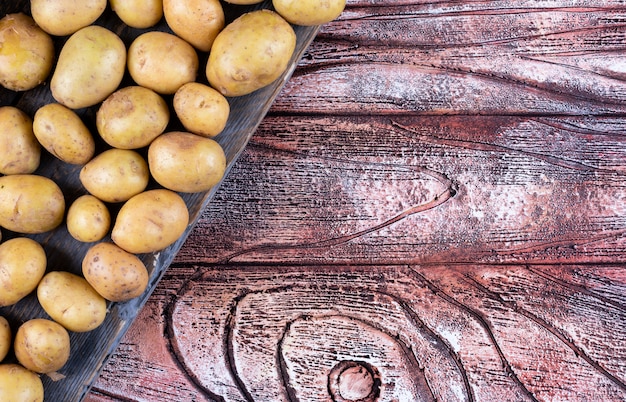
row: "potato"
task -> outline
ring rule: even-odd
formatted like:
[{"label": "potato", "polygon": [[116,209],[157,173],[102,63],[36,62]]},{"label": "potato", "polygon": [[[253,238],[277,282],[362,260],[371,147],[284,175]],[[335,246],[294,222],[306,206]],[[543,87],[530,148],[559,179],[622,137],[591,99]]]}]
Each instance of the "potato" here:
[{"label": "potato", "polygon": [[213,44],[206,68],[206,75],[210,84],[224,95],[229,97],[245,95],[270,84],[285,72],[294,52],[296,44],[296,36],[292,27],[278,14],[270,10],[257,10],[242,15],[226,26],[218,35]]},{"label": "potato", "polygon": [[0,109],[0,174],[8,175],[13,174],[26,174],[33,173],[39,166],[40,162],[41,148],[39,143],[33,132],[33,124],[31,118],[25,113],[16,107],[10,106],[2,106]]},{"label": "potato", "polygon": [[219,0],[163,0],[163,9],[165,20],[174,33],[183,39],[199,50],[205,52],[209,51],[217,34],[222,30],[225,24],[225,18],[222,6]]},{"label": "potato", "polygon": [[83,0],[79,1],[71,0],[30,0],[31,13],[34,19],[41,28],[50,34],[57,36],[63,36],[72,34],[96,21],[104,11],[107,4],[107,0]]},{"label": "potato", "polygon": [[163,16],[163,0],[110,0],[109,2],[113,10],[124,23],[131,27],[143,29],[151,27],[157,24]]},{"label": "potato", "polygon": [[43,402],[44,398],[44,389],[42,381],[38,375],[18,364],[0,364],[0,400],[8,402],[19,402],[23,401],[34,402]]},{"label": "potato", "polygon": [[220,93],[212,87],[196,82],[184,84],[175,94],[173,100],[173,105],[176,115],[187,130],[196,134],[207,137],[213,137],[222,132],[225,127],[229,117],[230,111],[230,106],[227,99]]},{"label": "potato", "polygon": [[21,175],[0,176],[0,226],[12,231],[27,234],[33,234],[47,232],[59,226],[63,221],[65,210],[65,201],[62,191],[55,182],[46,177],[28,174]]},{"label": "potato", "polygon": [[150,172],[147,163],[143,157],[136,151],[112,148],[103,152],[84,165],[79,174],[79,179],[87,191],[102,201],[114,203],[124,201],[141,192],[148,186]]},{"label": "potato", "polygon": [[148,165],[153,178],[164,187],[171,190],[188,193],[206,191],[213,187],[223,178],[226,166],[226,159],[223,149],[216,141],[190,133],[174,131],[162,135],[153,141],[148,150]]},{"label": "potato", "polygon": [[101,240],[107,234],[111,224],[111,218],[110,213],[106,205],[99,199],[92,195],[87,194],[76,199],[71,205],[67,213],[66,222],[68,231],[72,237],[81,242],[95,242]]},{"label": "potato", "polygon": [[15,91],[24,91],[32,89],[42,83],[49,75],[52,69],[55,55],[54,45],[51,37],[38,26],[32,18],[22,13],[5,15],[0,21],[0,84],[6,88]]},{"label": "potato", "polygon": [[249,5],[261,3],[264,0],[226,0],[227,3],[239,5]]},{"label": "potato", "polygon": [[160,94],[174,94],[184,83],[196,81],[199,64],[198,55],[193,47],[184,40],[170,33],[157,31],[152,31],[141,34],[129,46],[128,55],[128,70],[133,80],[139,85],[151,89]]},{"label": "potato", "polygon": [[10,327],[8,322],[5,317],[0,316],[0,361],[4,360],[8,353],[10,349],[12,341],[12,335]]},{"label": "potato", "polygon": [[28,369],[37,373],[52,373],[61,369],[65,364],[69,358],[70,352],[70,339],[67,330],[61,325],[51,320],[42,318],[34,318],[23,323],[18,329],[15,335],[14,346],[15,355],[19,363]]},{"label": "potato", "polygon": [[44,276],[37,287],[37,294],[38,300],[42,307],[52,319],[70,331],[79,332],[85,332],[95,329],[104,321],[107,311],[106,301],[83,277],[64,271],[51,271]]},{"label": "potato", "polygon": [[124,76],[126,65],[126,47],[120,38],[114,33],[103,27],[93,25],[81,29],[72,35],[62,47],[57,64],[52,76],[50,87],[53,96],[56,101],[72,109],[77,109],[92,106],[102,101],[118,88]]},{"label": "potato", "polygon": [[46,254],[43,248],[37,241],[24,237],[18,237],[4,241],[0,246],[0,290],[0,307],[13,305],[35,290],[39,282],[44,275],[47,267],[47,259]]},{"label": "potato", "polygon": [[147,146],[150,142],[164,131],[169,121],[170,115],[168,106],[164,99],[157,93],[147,88],[139,86],[129,86],[118,90],[109,96],[97,111],[96,120],[97,129],[103,140],[113,147],[123,149],[134,149]]},{"label": "potato", "polygon": [[87,252],[82,263],[82,273],[88,283],[105,299],[116,302],[124,302],[141,295],[147,287],[149,276],[147,269],[141,260],[136,256],[109,242],[102,242],[91,247]]},{"label": "potato", "polygon": [[172,244],[182,236],[189,222],[189,215],[187,207],[181,196],[174,192],[166,189],[156,189],[143,192],[129,199],[121,208],[116,219],[111,236],[113,242],[123,249],[131,253],[148,253],[161,250]]},{"label": "potato", "polygon": [[284,18],[289,22],[296,25],[307,26],[321,25],[334,20],[343,12],[346,4],[346,0],[327,0],[323,1],[315,0],[273,0],[274,9]]},{"label": "potato", "polygon": [[51,103],[43,106],[36,111],[33,120],[33,131],[35,136],[41,145],[50,153],[62,161],[71,164],[85,164],[93,157],[95,150],[95,142],[91,133],[79,116],[72,110],[58,103]]}]

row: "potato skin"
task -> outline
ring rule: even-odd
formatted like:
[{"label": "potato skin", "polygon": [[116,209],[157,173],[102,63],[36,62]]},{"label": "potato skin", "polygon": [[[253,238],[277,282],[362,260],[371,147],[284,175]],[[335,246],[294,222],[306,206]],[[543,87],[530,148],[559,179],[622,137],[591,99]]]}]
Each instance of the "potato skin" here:
[{"label": "potato skin", "polygon": [[126,251],[137,254],[155,252],[163,249],[175,242],[181,237],[189,223],[189,212],[183,199],[175,192],[165,189],[156,189],[143,192],[129,199],[121,208],[117,216],[111,235],[113,242]]},{"label": "potato skin", "polygon": [[124,23],[131,27],[136,28],[143,29],[151,27],[157,24],[163,16],[163,0],[108,0],[113,10]]},{"label": "potato skin", "polygon": [[15,334],[14,347],[15,355],[19,363],[23,365],[24,367],[37,373],[50,373],[55,372],[62,368],[69,358],[70,352],[70,341],[69,334],[63,326],[51,320],[40,318],[35,318],[27,321],[20,326]]},{"label": "potato skin", "polygon": [[43,402],[44,398],[44,388],[41,378],[35,373],[18,364],[0,364],[0,401],[16,401]]},{"label": "potato skin", "polygon": [[5,317],[0,316],[0,363],[6,357],[10,349],[12,341],[12,335],[10,327],[8,322]]},{"label": "potato skin", "polygon": [[31,174],[0,176],[0,226],[15,232],[27,234],[33,234],[47,232],[59,226],[63,221],[65,210],[65,200],[62,191],[54,181],[46,177]]},{"label": "potato skin", "polygon": [[222,6],[219,0],[163,0],[163,9],[165,20],[174,33],[189,43],[197,49],[204,52],[209,51],[217,34],[222,30],[225,24],[225,18]]},{"label": "potato skin", "polygon": [[114,203],[125,201],[144,190],[149,182],[149,168],[144,158],[137,151],[112,148],[101,153],[84,165],[79,174],[79,179],[87,191],[102,201]]},{"label": "potato skin", "polygon": [[106,301],[84,278],[66,271],[51,271],[44,276],[37,287],[37,293],[38,301],[49,316],[56,322],[60,324],[70,331],[77,332],[85,332],[95,329],[104,321],[107,311]]},{"label": "potato skin", "polygon": [[268,85],[277,79],[287,68],[295,49],[296,43],[296,35],[291,25],[287,22],[276,12],[264,9],[250,12],[242,15],[226,26],[218,35],[213,44],[206,68],[206,75],[210,85],[227,97],[240,96],[248,94]]},{"label": "potato skin", "polygon": [[226,165],[226,160],[224,152],[220,145],[214,140],[189,133],[174,131],[162,135],[153,141],[148,150],[148,163],[150,171],[155,180],[164,187],[174,191],[189,193],[207,191],[217,184],[224,176]]},{"label": "potato skin", "polygon": [[213,88],[198,82],[184,84],[175,94],[173,100],[173,106],[176,114],[187,131],[206,137],[214,137],[223,131],[229,118],[230,110],[230,106],[227,99],[219,92]]},{"label": "potato skin", "polygon": [[15,91],[24,91],[32,89],[46,80],[52,69],[55,56],[54,44],[51,37],[37,25],[32,18],[22,13],[5,15],[0,21],[0,84],[6,88]]},{"label": "potato skin", "polygon": [[117,35],[106,28],[95,25],[91,25],[79,30],[71,36],[63,46],[59,55],[57,65],[52,75],[50,87],[53,96],[56,101],[72,109],[77,109],[92,106],[102,101],[117,89],[123,78],[126,66],[127,54],[125,45]]},{"label": "potato skin", "polygon": [[111,223],[111,218],[110,213],[106,205],[98,198],[90,194],[86,194],[76,199],[70,206],[67,213],[66,222],[68,231],[73,238],[82,242],[95,242],[100,240],[105,237],[109,230]]},{"label": "potato skin", "polygon": [[30,117],[18,108],[11,106],[2,106],[0,109],[0,174],[8,175],[15,174],[28,174],[32,173],[40,166],[41,147],[33,131],[33,123]]},{"label": "potato skin", "polygon": [[170,117],[168,105],[162,97],[151,89],[139,86],[128,86],[114,92],[103,102],[96,114],[96,127],[103,140],[113,147],[123,149],[135,149],[147,146],[152,140],[165,131]]},{"label": "potato skin", "polygon": [[273,0],[274,9],[284,18],[289,22],[296,25],[307,26],[321,25],[334,20],[343,12],[346,4],[346,0],[327,0],[323,1],[315,0]]},{"label": "potato skin", "polygon": [[102,242],[91,247],[87,252],[82,263],[82,273],[87,282],[105,299],[116,302],[124,302],[141,295],[147,287],[149,276],[147,269],[141,260],[136,256],[109,242]]},{"label": "potato skin", "polygon": [[70,35],[94,22],[104,11],[107,4],[107,0],[83,0],[79,1],[71,0],[30,0],[31,12],[34,19],[42,29],[52,35],[59,36]]},{"label": "potato skin", "polygon": [[174,94],[184,83],[196,81],[199,65],[198,55],[192,45],[175,35],[165,32],[151,31],[142,34],[133,41],[129,47],[128,54],[128,70],[132,78],[139,85],[151,89],[160,94]]},{"label": "potato skin", "polygon": [[81,165],[86,163],[93,157],[95,150],[95,142],[93,136],[81,119],[74,111],[58,103],[50,103],[39,108],[36,112],[33,119],[33,131],[35,136],[41,145],[50,153],[62,161],[71,164]]},{"label": "potato skin", "polygon": [[16,303],[35,290],[39,282],[44,275],[47,267],[47,258],[44,249],[37,241],[24,237],[18,237],[4,241],[0,246],[0,278],[0,307],[12,305]]}]

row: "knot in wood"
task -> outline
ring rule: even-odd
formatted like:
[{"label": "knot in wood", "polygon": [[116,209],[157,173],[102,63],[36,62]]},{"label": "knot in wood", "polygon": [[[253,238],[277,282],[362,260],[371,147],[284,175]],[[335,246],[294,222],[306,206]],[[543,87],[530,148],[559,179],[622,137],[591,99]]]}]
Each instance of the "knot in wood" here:
[{"label": "knot in wood", "polygon": [[378,370],[367,362],[357,361],[341,361],[333,367],[329,374],[328,383],[329,392],[334,402],[376,402],[380,395],[381,378]]}]

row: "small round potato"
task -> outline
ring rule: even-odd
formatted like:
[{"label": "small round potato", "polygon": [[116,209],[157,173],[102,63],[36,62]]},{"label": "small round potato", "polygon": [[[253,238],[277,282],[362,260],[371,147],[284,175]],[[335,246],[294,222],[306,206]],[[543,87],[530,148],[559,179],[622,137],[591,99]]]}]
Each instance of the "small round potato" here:
[{"label": "small round potato", "polygon": [[31,174],[0,176],[0,226],[15,232],[27,234],[33,234],[47,232],[59,226],[63,221],[65,210],[65,201],[63,193],[57,184],[47,177]]},{"label": "small round potato", "polygon": [[41,378],[35,373],[18,364],[0,364],[0,401],[17,401],[40,402],[44,402],[44,388]]},{"label": "small round potato", "polygon": [[99,199],[92,195],[86,194],[76,199],[71,205],[67,213],[66,222],[68,231],[72,237],[81,242],[95,242],[101,240],[108,233],[111,223],[111,218],[110,213],[106,205]]},{"label": "small round potato", "polygon": [[10,327],[8,322],[5,317],[0,316],[0,363],[6,357],[10,349],[12,341],[12,335]]},{"label": "small round potato", "polygon": [[0,307],[13,305],[35,290],[39,282],[44,275],[47,267],[47,259],[46,254],[43,248],[37,241],[24,237],[17,237],[0,244],[0,290]]},{"label": "small round potato", "polygon": [[209,52],[216,36],[223,28],[225,24],[225,18],[222,6],[219,0],[163,0],[163,9],[165,20],[174,33],[183,39],[199,50],[205,52]]},{"label": "small round potato", "polygon": [[147,162],[137,151],[112,148],[103,152],[84,165],[79,174],[79,179],[87,191],[104,202],[122,202],[143,191],[147,186],[150,174]]},{"label": "small round potato", "polygon": [[346,4],[346,0],[327,0],[323,1],[315,0],[273,0],[274,9],[284,18],[289,22],[296,25],[307,26],[321,25],[334,20],[343,12]]},{"label": "small round potato", "polygon": [[54,45],[51,37],[38,26],[32,18],[22,13],[5,15],[0,21],[0,84],[6,88],[15,91],[23,91],[32,89],[43,82],[49,75],[52,69],[55,55]]},{"label": "small round potato", "polygon": [[213,137],[222,132],[225,127],[229,117],[230,111],[230,106],[227,99],[220,93],[212,87],[196,82],[184,84],[175,94],[173,101],[173,105],[176,115],[187,130],[196,134],[207,137]]},{"label": "small round potato", "polygon": [[55,70],[52,75],[50,86],[52,94],[56,101],[72,109],[78,109],[95,105],[105,99],[118,88],[124,76],[126,65],[126,47],[122,41],[115,33],[101,26],[92,25],[81,29],[72,35],[62,47]]},{"label": "small round potato", "polygon": [[63,36],[72,34],[80,29],[93,23],[104,11],[107,4],[107,0],[83,0],[79,1],[71,0],[30,0],[31,12],[34,19],[41,28],[50,34],[57,36]]},{"label": "small round potato", "polygon": [[69,334],[65,328],[60,324],[48,319],[40,318],[35,318],[27,321],[20,326],[15,334],[14,347],[15,355],[19,363],[28,369],[37,373],[52,373],[57,371],[63,367],[69,358],[70,352],[70,341]]},{"label": "small round potato", "polygon": [[15,174],[27,174],[32,173],[40,166],[41,147],[33,131],[33,124],[31,118],[25,113],[16,107],[10,106],[2,106],[0,109],[0,174],[8,175]]},{"label": "small round potato", "polygon": [[229,24],[219,33],[214,42],[211,50],[206,68],[206,73],[209,84],[227,97],[246,95],[268,85],[273,82],[285,72],[294,52],[296,44],[296,35],[292,26],[277,13],[270,10],[264,9],[250,12],[242,15]]},{"label": "small round potato", "polygon": [[126,251],[137,254],[155,252],[163,249],[172,244],[181,237],[189,223],[189,213],[186,205],[181,196],[174,192],[166,189],[156,189],[143,192],[133,197],[124,204],[118,214],[111,235],[113,242]]},{"label": "small round potato", "polygon": [[77,164],[81,165],[86,163],[93,157],[95,150],[95,142],[91,133],[78,115],[72,110],[58,103],[51,103],[43,106],[36,111],[33,120],[33,132],[40,144],[50,153],[62,161],[71,164]]},{"label": "small round potato", "polygon": [[142,34],[131,43],[128,52],[128,70],[133,80],[139,85],[151,89],[160,94],[173,94],[185,83],[195,81],[199,66],[198,55],[192,45],[180,38],[170,33],[158,31],[151,31]]},{"label": "small round potato", "polygon": [[224,176],[226,165],[226,160],[224,152],[219,143],[209,138],[202,137],[191,133],[174,131],[162,135],[153,141],[148,150],[148,163],[150,171],[155,180],[164,187],[174,191],[185,192],[189,193],[207,191],[217,184]]},{"label": "small round potato", "polygon": [[166,129],[170,116],[168,105],[162,97],[151,89],[139,86],[129,86],[118,90],[109,96],[100,107],[96,115],[97,130],[104,141],[113,147],[123,149],[136,149],[146,146]]},{"label": "small round potato", "polygon": [[77,332],[85,332],[95,329],[104,321],[107,311],[106,301],[84,278],[66,271],[51,271],[44,276],[37,287],[37,297],[42,307],[54,321],[64,326],[67,330]]},{"label": "small round potato", "polygon": [[108,0],[113,10],[124,23],[131,27],[136,28],[143,29],[151,27],[157,24],[163,16],[163,0]]},{"label": "small round potato", "polygon": [[141,295],[147,287],[149,276],[147,269],[143,263],[137,256],[122,249],[113,243],[103,242],[92,246],[87,252],[82,263],[82,272],[84,277],[97,292],[106,299],[115,302],[124,302]]}]

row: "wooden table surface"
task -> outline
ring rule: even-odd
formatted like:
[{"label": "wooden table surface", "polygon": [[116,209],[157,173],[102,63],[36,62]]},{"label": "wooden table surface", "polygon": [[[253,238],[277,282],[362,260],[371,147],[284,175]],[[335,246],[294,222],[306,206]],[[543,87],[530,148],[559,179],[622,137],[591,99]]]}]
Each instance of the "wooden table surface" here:
[{"label": "wooden table surface", "polygon": [[87,401],[256,401],[625,401],[626,393],[626,4],[623,0],[525,0],[493,1],[349,0],[343,16],[323,28],[190,237],[118,349],[107,362]]}]

